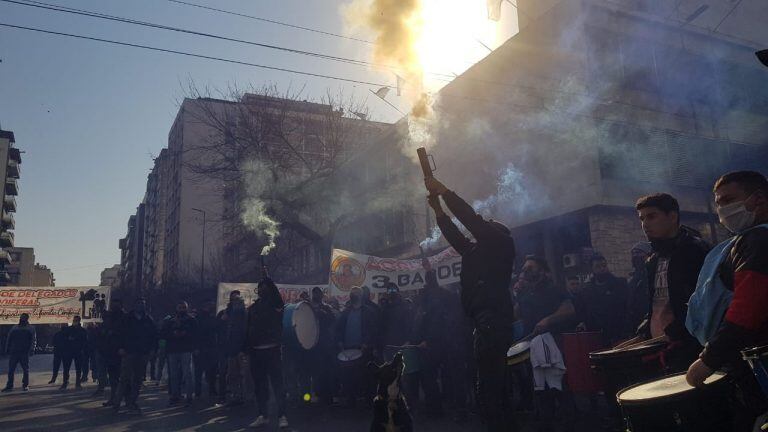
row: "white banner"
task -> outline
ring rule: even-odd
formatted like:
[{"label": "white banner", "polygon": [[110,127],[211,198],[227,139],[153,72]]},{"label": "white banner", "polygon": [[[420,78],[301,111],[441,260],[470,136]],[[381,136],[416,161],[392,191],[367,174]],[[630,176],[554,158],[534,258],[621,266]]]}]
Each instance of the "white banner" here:
[{"label": "white banner", "polygon": [[[402,260],[390,258],[383,258],[334,249],[331,260],[331,271],[329,283],[331,295],[342,298],[347,297],[351,288],[355,286],[368,286],[373,296],[378,298],[378,294],[385,292],[386,285],[390,282],[397,284],[401,291],[417,290],[423,288],[425,281],[425,271],[422,266],[421,259]],[[453,248],[449,248],[428,258],[432,267],[436,272],[438,283],[442,285],[458,282],[461,271],[461,257]]]},{"label": "white banner", "polygon": [[0,324],[17,324],[22,313],[29,313],[31,324],[45,324],[70,323],[75,315],[80,315],[83,323],[94,322],[101,322],[102,313],[106,310],[109,304],[111,287],[25,287],[3,286],[0,290]]},{"label": "white banner", "polygon": [[[216,306],[217,306],[217,313],[226,308],[229,298],[229,293],[235,290],[239,290],[246,306],[250,306],[257,297],[256,291],[258,283],[219,283]],[[311,296],[311,291],[313,287],[318,286],[327,294],[328,288],[326,285],[302,285],[276,284],[285,303],[294,303],[298,302],[299,297],[303,291]]]}]

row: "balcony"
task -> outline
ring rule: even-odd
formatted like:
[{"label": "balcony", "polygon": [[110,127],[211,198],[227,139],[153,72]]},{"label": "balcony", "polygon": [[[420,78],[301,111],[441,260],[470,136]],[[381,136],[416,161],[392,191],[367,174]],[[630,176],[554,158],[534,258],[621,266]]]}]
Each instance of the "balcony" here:
[{"label": "balcony", "polygon": [[2,282],[6,283],[11,282],[11,277],[8,272],[4,271],[0,271],[0,282]]},{"label": "balcony", "polygon": [[21,159],[20,152],[19,148],[11,147],[8,152],[9,161],[14,161],[18,163],[19,164],[21,164]]},{"label": "balcony", "polygon": [[17,208],[16,205],[16,201],[15,197],[10,195],[6,195],[4,198],[4,202],[3,209],[7,212],[16,212]]},{"label": "balcony", "polygon": [[17,161],[9,160],[7,174],[8,177],[11,177],[17,179],[20,177],[20,165]]},{"label": "balcony", "polygon": [[5,263],[3,264],[8,265],[12,263],[12,259],[10,254],[5,250],[0,249],[0,263]]},{"label": "balcony", "polygon": [[1,224],[3,230],[14,230],[15,228],[15,220],[13,214],[6,212],[8,211],[3,211],[2,214]]},{"label": "balcony", "polygon": [[3,231],[5,232],[0,233],[0,246],[3,247],[14,247],[15,236],[13,232],[7,231]]},{"label": "balcony", "polygon": [[19,191],[18,184],[17,180],[13,178],[6,178],[5,191],[6,195],[18,195]]}]

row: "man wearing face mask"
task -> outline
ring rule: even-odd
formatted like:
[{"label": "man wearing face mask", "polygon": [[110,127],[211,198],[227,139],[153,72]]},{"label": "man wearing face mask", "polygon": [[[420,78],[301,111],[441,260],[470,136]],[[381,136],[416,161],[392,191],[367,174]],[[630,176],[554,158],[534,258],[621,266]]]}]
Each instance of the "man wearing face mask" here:
[{"label": "man wearing face mask", "polygon": [[[475,212],[473,208],[434,177],[426,177],[425,185],[429,193],[428,202],[435,212],[437,224],[448,242],[462,256],[461,287],[461,300],[465,313],[472,319],[475,329],[474,345],[478,371],[478,388],[489,431],[508,431],[514,428],[506,413],[507,390],[505,381],[506,353],[512,342],[513,307],[509,287],[514,267],[515,251],[514,242],[509,229],[498,221],[486,220]],[[459,222],[473,235],[474,241],[464,235],[442,209],[440,197]]]},{"label": "man wearing face mask", "polygon": [[651,338],[661,337],[669,343],[664,353],[666,372],[671,373],[684,371],[700,350],[700,345],[688,332],[685,326],[688,300],[695,289],[699,272],[710,247],[692,230],[680,224],[680,209],[677,200],[669,194],[660,193],[639,198],[636,207],[642,228],[651,244],[653,252],[646,264],[649,286],[646,318],[637,330],[637,336],[630,342],[637,342]]},{"label": "man wearing face mask", "polygon": [[581,320],[583,321],[588,331],[601,331],[606,346],[619,341],[625,336],[624,321],[626,317],[627,295],[627,283],[625,279],[617,277],[609,271],[606,259],[601,255],[595,255],[591,260],[591,264],[593,276],[577,297],[577,303]]},{"label": "man wearing face mask", "polygon": [[720,368],[729,368],[731,379],[739,383],[737,387],[742,393],[738,399],[752,402],[743,403],[738,418],[744,419],[744,423],[734,430],[749,430],[754,418],[766,409],[765,401],[751,395],[759,395],[754,379],[739,355],[741,349],[768,344],[768,181],[762,174],[752,171],[741,171],[727,174],[718,179],[714,187],[715,202],[721,223],[735,235],[719,266],[719,277],[727,290],[732,291],[732,299],[725,313],[724,319],[699,356],[688,368],[686,381],[695,386],[701,386],[706,378]]},{"label": "man wearing face mask", "polygon": [[196,347],[195,337],[197,332],[196,320],[188,314],[188,304],[184,301],[177,303],[175,316],[165,320],[162,331],[163,337],[166,341],[166,348],[168,363],[170,394],[170,405],[174,405],[180,402],[182,394],[182,382],[185,396],[185,405],[190,406],[192,402],[193,389],[192,360],[192,355]]},{"label": "man wearing face mask", "polygon": [[127,314],[123,322],[122,335],[119,345],[118,353],[121,357],[120,377],[116,395],[113,401],[113,410],[118,411],[122,400],[124,397],[126,406],[130,412],[140,412],[137,401],[150,353],[157,350],[157,333],[154,321],[146,312],[146,301],[142,298],[137,298],[132,311]]},{"label": "man wearing face mask", "polygon": [[631,248],[631,262],[633,267],[628,284],[628,291],[626,312],[625,331],[630,334],[635,331],[642,321],[647,313],[648,283],[646,267],[646,262],[651,252],[651,245],[647,242],[638,242]]},{"label": "man wearing face mask", "polygon": [[[242,405],[244,401],[244,381],[247,369],[247,356],[245,352],[245,344],[247,321],[247,315],[245,303],[239,290],[233,290],[229,295],[229,301],[226,308],[217,314],[217,339],[220,356],[219,367],[219,403],[234,406]],[[226,401],[227,390],[231,393],[232,397],[231,401]]]}]

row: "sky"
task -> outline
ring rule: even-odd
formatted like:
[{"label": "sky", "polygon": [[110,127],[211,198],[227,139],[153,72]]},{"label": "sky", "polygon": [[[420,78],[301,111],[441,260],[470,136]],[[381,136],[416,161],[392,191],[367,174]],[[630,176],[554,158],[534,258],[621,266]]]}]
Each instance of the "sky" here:
[{"label": "sky", "polygon": [[[0,26],[0,127],[15,133],[16,145],[23,152],[15,234],[17,247],[35,247],[36,261],[53,269],[57,286],[98,285],[101,270],[119,262],[118,240],[126,235],[128,219],[142,200],[153,158],[167,143],[167,136],[188,82],[220,89],[234,83],[246,85],[276,84],[280,90],[304,88],[306,99],[318,99],[330,89],[366,100],[374,120],[394,122],[402,115],[369,93],[376,87],[255,68],[33,32]],[[0,0],[0,23],[10,24],[116,40],[390,85],[396,84],[393,73],[236,43],[18,5]],[[164,0],[41,0],[49,3],[225,36],[349,58],[371,60],[371,45],[196,8]],[[341,0],[189,0],[189,2],[371,40],[373,35],[348,28],[340,12]],[[447,21],[453,40],[443,59],[436,59],[435,71],[458,74],[489,53],[476,39],[493,49],[516,32],[515,11],[505,1],[502,20],[478,34],[463,33]],[[474,2],[483,14],[486,0],[440,0],[446,4]],[[409,103],[391,93],[387,99],[405,112]],[[432,82],[427,84],[433,91],[445,82]],[[435,14],[444,22],[452,18]],[[441,44],[440,38],[432,38],[432,43]]]}]

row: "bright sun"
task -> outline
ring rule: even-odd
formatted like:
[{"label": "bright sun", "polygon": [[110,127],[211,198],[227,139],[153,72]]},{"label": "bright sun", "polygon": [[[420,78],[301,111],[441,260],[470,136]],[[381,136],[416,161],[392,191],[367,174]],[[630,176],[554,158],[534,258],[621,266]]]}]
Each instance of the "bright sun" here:
[{"label": "bright sun", "polygon": [[425,72],[425,81],[429,87],[436,85],[441,86],[445,82],[435,81],[433,73],[452,74],[460,74],[490,52],[479,41],[487,45],[495,44],[497,23],[488,19],[487,15],[486,2],[479,0],[423,0],[418,24],[421,30],[416,44],[416,48],[422,68]]}]

